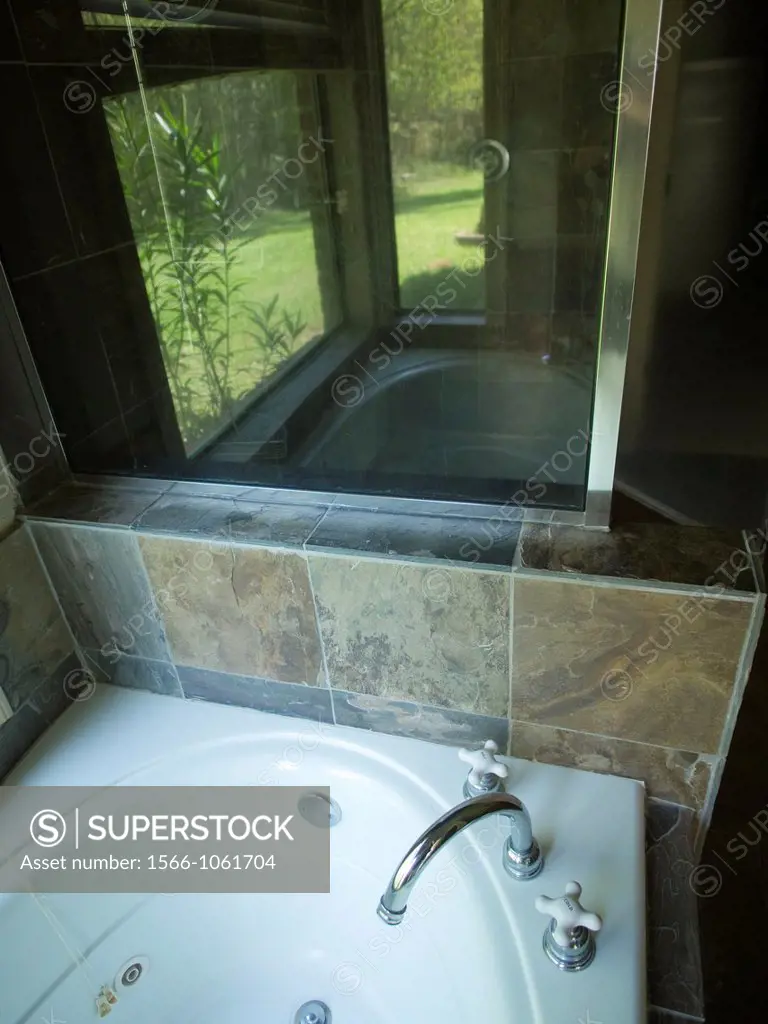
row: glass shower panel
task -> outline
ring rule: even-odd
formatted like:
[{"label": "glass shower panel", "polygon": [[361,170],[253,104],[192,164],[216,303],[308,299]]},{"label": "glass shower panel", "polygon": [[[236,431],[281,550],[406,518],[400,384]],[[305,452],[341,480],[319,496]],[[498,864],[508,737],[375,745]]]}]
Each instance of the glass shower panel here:
[{"label": "glass shower panel", "polygon": [[[438,19],[429,4],[382,0],[389,126],[398,261],[400,306],[410,309],[433,291],[450,270],[458,269],[467,247],[483,242],[483,170],[475,164],[482,154],[475,147],[483,137],[483,0],[469,0],[448,6]],[[482,272],[449,302],[447,289],[442,309],[485,309]]]},{"label": "glass shower panel", "polygon": [[[232,422],[257,389],[297,353],[336,326],[337,313],[322,296],[306,171],[322,157],[321,141],[305,143],[302,127],[301,93],[307,105],[311,91],[294,73],[241,73],[128,92],[104,102],[104,109],[185,450],[191,456]],[[293,158],[277,158],[277,153],[295,153]]]},{"label": "glass shower panel", "polygon": [[18,27],[32,73],[18,83],[14,135],[2,173],[15,207],[0,240],[13,295],[73,470],[255,484],[315,491],[585,509],[613,159],[622,0],[531,3],[526,0],[299,0],[153,4],[140,0],[60,0],[62,17],[46,28],[23,18]]}]

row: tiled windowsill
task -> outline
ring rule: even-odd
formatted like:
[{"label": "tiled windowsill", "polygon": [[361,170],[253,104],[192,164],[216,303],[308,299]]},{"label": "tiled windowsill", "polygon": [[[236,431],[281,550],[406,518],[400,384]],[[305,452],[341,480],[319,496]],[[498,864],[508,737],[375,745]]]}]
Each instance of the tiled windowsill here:
[{"label": "tiled windowsill", "polygon": [[321,551],[512,570],[601,584],[621,582],[625,586],[649,585],[751,598],[765,590],[758,558],[754,557],[756,538],[739,531],[647,524],[621,528],[613,532],[530,521],[533,513],[516,505],[457,505],[452,503],[300,492],[234,485],[107,477],[67,483],[24,512],[25,519],[75,523],[224,543]]},{"label": "tiled windowsill", "polygon": [[255,487],[132,479],[99,483],[68,483],[25,512],[24,518],[133,530],[137,532],[224,543],[352,553],[428,561],[433,560],[511,568],[516,554],[524,515],[520,507],[463,506],[461,515],[451,503],[372,498],[352,507],[344,495],[298,492]]}]

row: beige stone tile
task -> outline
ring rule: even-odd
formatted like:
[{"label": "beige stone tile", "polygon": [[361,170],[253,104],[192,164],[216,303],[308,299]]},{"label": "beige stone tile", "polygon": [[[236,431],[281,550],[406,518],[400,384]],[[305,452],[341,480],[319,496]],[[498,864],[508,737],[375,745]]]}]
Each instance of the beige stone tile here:
[{"label": "beige stone tile", "polygon": [[180,664],[282,681],[324,685],[321,651],[306,563],[302,555],[280,550],[189,541],[162,537],[141,536],[139,545],[164,623],[173,659]]},{"label": "beige stone tile", "polygon": [[509,669],[508,658],[509,574],[454,567],[438,567],[348,557],[328,557],[312,554],[309,559],[331,686],[348,691],[469,711],[490,716],[506,716],[508,708]]},{"label": "beige stone tile", "polygon": [[696,596],[613,586],[599,586],[517,575],[514,588],[512,719],[565,728],[717,755],[752,609],[752,602],[717,598],[710,593]]}]

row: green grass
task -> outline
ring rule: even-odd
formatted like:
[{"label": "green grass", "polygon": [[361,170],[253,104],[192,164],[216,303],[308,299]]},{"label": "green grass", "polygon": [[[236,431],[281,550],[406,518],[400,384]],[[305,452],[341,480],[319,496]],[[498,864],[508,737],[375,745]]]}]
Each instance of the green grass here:
[{"label": "green grass", "polygon": [[280,297],[280,306],[299,313],[315,334],[323,330],[321,298],[318,285],[313,233],[309,212],[285,213],[267,224],[267,233],[248,242],[238,253],[238,263],[235,279],[245,284],[242,294],[245,300],[260,303],[267,302],[277,293]]},{"label": "green grass", "polygon": [[[402,184],[396,175],[396,228],[398,251],[398,265],[403,307],[411,307],[425,296],[408,279],[424,277],[425,272],[446,268],[461,263],[469,251],[455,241],[455,232],[477,230],[483,195],[482,176],[474,171],[451,168],[451,175],[425,178],[418,171],[415,177]],[[308,213],[281,212],[264,219],[266,234],[242,247],[238,279],[248,283],[244,294],[250,301],[267,302],[274,294],[280,294],[280,305],[299,312],[316,334],[323,330],[312,229]]]},{"label": "green grass", "polygon": [[424,178],[416,171],[416,177],[403,182],[396,177],[396,226],[399,275],[401,286],[401,302],[407,309],[416,305],[430,292],[425,292],[423,283],[428,272],[446,274],[452,266],[460,265],[468,254],[467,248],[458,244],[455,239],[456,232],[476,232],[480,217],[483,194],[482,174],[464,169],[455,169],[450,176]]},{"label": "green grass", "polygon": [[[429,165],[413,171],[413,176],[402,180],[403,169],[395,175],[396,227],[401,303],[407,309],[415,306],[471,251],[455,242],[455,232],[472,232],[477,229],[483,194],[481,174],[462,168]],[[311,221],[308,212],[272,211],[258,223],[264,234],[247,242],[239,251],[232,280],[243,285],[238,299],[249,304],[264,304],[279,294],[278,308],[300,316],[307,325],[295,342],[295,350],[334,325],[324,325]],[[242,307],[234,315],[232,327],[233,346],[230,375],[236,383],[236,397],[249,393],[266,374],[262,354],[249,336],[249,320]],[[190,345],[185,346],[186,376],[201,396],[193,405],[203,421],[206,410],[206,385],[199,353]],[[474,290],[463,295],[462,308],[482,306],[482,287],[476,278]],[[200,435],[185,438],[192,445]],[[201,423],[199,434],[207,424]]]}]

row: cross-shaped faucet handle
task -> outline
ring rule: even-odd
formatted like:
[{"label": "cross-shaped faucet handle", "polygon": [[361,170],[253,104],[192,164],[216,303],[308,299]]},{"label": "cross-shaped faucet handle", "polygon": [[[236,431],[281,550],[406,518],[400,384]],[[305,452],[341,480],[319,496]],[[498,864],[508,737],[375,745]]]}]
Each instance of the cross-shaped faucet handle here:
[{"label": "cross-shaped faucet handle", "polygon": [[498,782],[491,785],[484,781],[487,776],[495,776],[502,781],[508,777],[509,771],[507,766],[495,758],[499,748],[494,741],[488,739],[481,750],[470,750],[462,747],[458,753],[460,759],[471,766],[467,781],[467,787],[476,795],[483,792],[491,792],[499,787]]},{"label": "cross-shaped faucet handle", "polygon": [[574,933],[577,928],[584,928],[591,932],[598,932],[602,926],[602,920],[597,914],[585,910],[579,901],[582,891],[581,885],[574,880],[566,884],[565,896],[553,899],[543,895],[538,896],[535,902],[536,910],[552,917],[552,938],[557,946],[567,949],[573,944]]}]

